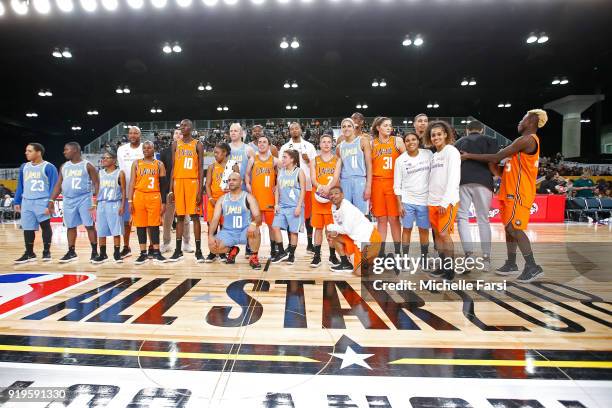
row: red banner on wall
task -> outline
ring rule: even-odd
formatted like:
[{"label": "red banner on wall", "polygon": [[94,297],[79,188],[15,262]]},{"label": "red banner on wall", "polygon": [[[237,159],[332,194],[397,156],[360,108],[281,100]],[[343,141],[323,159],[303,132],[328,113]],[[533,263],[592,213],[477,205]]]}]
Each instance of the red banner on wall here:
[{"label": "red banner on wall", "polygon": [[[564,222],[565,212],[565,207],[566,199],[565,195],[537,195],[531,208],[530,222],[538,222],[547,223]],[[491,204],[491,208],[489,212],[489,218],[491,222],[502,222],[499,213],[499,201],[496,195],[494,196]],[[475,210],[473,204],[470,208],[470,221],[475,223]]]}]

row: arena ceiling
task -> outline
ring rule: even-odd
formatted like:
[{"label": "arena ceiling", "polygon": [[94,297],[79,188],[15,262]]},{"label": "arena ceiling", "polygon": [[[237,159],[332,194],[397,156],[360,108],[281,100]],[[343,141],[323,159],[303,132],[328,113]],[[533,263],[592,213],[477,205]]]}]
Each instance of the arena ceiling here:
[{"label": "arena ceiling", "polygon": [[[27,16],[16,16],[6,0],[2,0],[5,11],[0,18],[0,52],[3,60],[0,108],[0,125],[7,148],[0,152],[0,164],[19,162],[23,143],[32,137],[60,144],[71,138],[85,143],[122,120],[174,120],[185,117],[198,119],[343,116],[355,111],[358,103],[367,103],[366,115],[408,116],[422,111],[439,116],[474,115],[512,139],[516,124],[525,110],[569,94],[606,93],[611,89],[612,43],[612,2],[603,0],[547,1],[465,0],[361,0],[316,0],[306,5],[297,0],[284,4],[269,0],[258,7],[248,0],[229,6],[222,1],[210,8],[195,0],[190,7],[180,8],[171,0],[165,8],[156,9],[148,1],[141,10],[133,10],[122,0],[114,13],[99,8],[88,14],[77,4],[71,14],[60,13],[53,1],[51,14],[42,17],[32,9]],[[594,128],[611,122],[612,108],[609,100],[585,113],[593,121],[583,130],[586,135],[594,134]],[[559,149],[561,116],[554,114],[549,131]],[[550,39],[545,43],[525,43],[530,32],[545,32]],[[401,45],[407,34],[414,38],[419,34],[425,43],[419,47]],[[69,47],[73,58],[54,58],[51,53],[56,48]],[[278,45],[285,36],[290,43],[295,35],[301,47],[281,49]],[[163,53],[162,46],[179,41],[181,53]],[[285,80],[298,81],[298,88],[283,88]],[[373,79],[385,79],[387,86],[373,88]],[[568,79],[567,85],[551,85],[555,77]],[[212,91],[198,91],[199,83],[211,83]],[[461,86],[463,79],[476,79],[476,86]],[[130,87],[130,94],[116,94],[116,87]],[[52,97],[38,96],[40,90],[51,90]],[[427,109],[426,104],[438,102],[439,109]],[[286,111],[286,104],[297,105],[297,110]],[[498,108],[499,103],[510,103],[510,108]],[[228,106],[228,111],[218,111],[217,106]],[[161,113],[149,112],[155,106]],[[38,117],[25,116],[34,111]],[[86,114],[97,109],[98,115]]]}]

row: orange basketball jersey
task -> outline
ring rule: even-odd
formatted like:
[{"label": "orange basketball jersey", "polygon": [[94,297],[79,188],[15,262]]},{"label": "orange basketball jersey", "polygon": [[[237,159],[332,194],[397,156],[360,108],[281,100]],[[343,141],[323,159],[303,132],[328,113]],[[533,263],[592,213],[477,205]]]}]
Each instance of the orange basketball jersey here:
[{"label": "orange basketball jersey", "polygon": [[372,173],[374,177],[389,178],[393,179],[394,175],[394,166],[395,160],[399,157],[400,153],[396,145],[396,139],[392,135],[386,143],[382,143],[379,138],[374,139],[372,143]]},{"label": "orange basketball jersey", "polygon": [[225,165],[220,164],[215,161],[212,171],[211,189],[212,197],[210,198],[217,199],[222,196],[225,192],[222,190],[221,185],[222,177],[225,169]]},{"label": "orange basketball jersey", "polygon": [[499,200],[515,200],[524,207],[531,207],[536,195],[536,183],[539,161],[540,144],[538,136],[534,134],[531,136],[535,139],[537,146],[536,152],[532,154],[528,154],[521,152],[514,154],[507,161],[504,167],[500,189],[498,196]]},{"label": "orange basketball jersey", "polygon": [[197,140],[193,139],[189,143],[185,143],[181,140],[177,141],[177,144],[174,157],[174,168],[173,179],[197,179],[198,177],[199,159],[197,149]]},{"label": "orange basketball jersey", "polygon": [[138,160],[137,164],[135,186],[135,191],[146,192],[144,193],[153,192],[159,192],[160,190],[159,180],[160,166],[160,161],[155,159],[151,162],[146,162],[143,160]]},{"label": "orange basketball jersey", "polygon": [[256,154],[254,160],[254,164],[252,168],[251,179],[251,185],[253,194],[257,201],[261,211],[270,211],[274,210],[275,199],[274,196],[274,191],[276,179],[276,173],[274,165],[274,158],[270,153],[270,157],[264,161],[259,158],[259,154]]},{"label": "orange basketball jersey", "polygon": [[[337,162],[337,158],[334,154],[329,161],[324,161],[319,154],[315,159],[315,175],[317,183],[321,185],[329,185],[333,179],[334,174]],[[323,204],[314,199],[312,201],[313,212],[319,214],[331,214],[331,202]],[[316,190],[314,187],[312,194],[315,194]]]}]

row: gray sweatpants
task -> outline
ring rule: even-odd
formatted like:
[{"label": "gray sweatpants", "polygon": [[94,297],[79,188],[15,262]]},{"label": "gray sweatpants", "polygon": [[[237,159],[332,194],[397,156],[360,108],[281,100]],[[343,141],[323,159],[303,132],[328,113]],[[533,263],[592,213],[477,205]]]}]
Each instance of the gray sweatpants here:
[{"label": "gray sweatpants", "polygon": [[458,229],[464,252],[474,252],[473,243],[476,241],[472,237],[469,221],[469,212],[472,202],[474,206],[479,233],[481,247],[483,255],[490,255],[491,251],[491,231],[489,219],[489,211],[493,194],[491,190],[481,184],[469,183],[460,186],[460,205],[457,214],[457,219]]},{"label": "gray sweatpants", "polygon": [[[175,203],[167,202],[163,222],[163,244],[167,246],[171,241],[172,222],[173,223],[175,212]],[[185,215],[185,221],[182,240],[183,248],[190,243],[190,217]]]}]

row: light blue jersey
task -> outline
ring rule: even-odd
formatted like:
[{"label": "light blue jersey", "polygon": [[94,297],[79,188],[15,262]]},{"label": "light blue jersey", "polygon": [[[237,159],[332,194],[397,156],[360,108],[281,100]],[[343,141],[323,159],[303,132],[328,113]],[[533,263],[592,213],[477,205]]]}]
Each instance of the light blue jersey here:
[{"label": "light blue jersey", "polygon": [[104,169],[99,171],[99,183],[100,181],[99,193],[97,197],[97,202],[102,202],[104,201],[109,202],[122,201],[122,194],[121,187],[119,183],[119,179],[120,169],[116,168],[113,172],[109,173]]},{"label": "light blue jersey", "polygon": [[30,200],[43,199],[49,199],[52,188],[49,178],[46,173],[46,167],[51,164],[45,161],[37,165],[35,165],[30,162],[26,163],[25,164],[22,171],[23,183],[23,190],[22,197]]},{"label": "light blue jersey", "polygon": [[279,190],[279,204],[280,208],[294,208],[297,206],[300,194],[299,172],[301,168],[296,167],[290,172],[286,171],[284,168],[280,170],[277,180],[277,187]]},{"label": "light blue jersey", "polygon": [[61,171],[63,179],[62,186],[62,196],[69,199],[80,197],[86,194],[91,194],[91,181],[87,169],[88,161],[84,160],[77,163],[73,163],[69,161],[64,164]]},{"label": "light blue jersey", "polygon": [[361,141],[361,137],[357,137],[352,142],[342,141],[339,147],[340,155],[342,162],[340,177],[341,179],[345,179],[355,177],[366,177],[366,170],[364,154],[360,145]]},{"label": "light blue jersey", "polygon": [[239,167],[240,174],[244,181],[245,174],[249,158],[247,151],[247,145],[243,143],[240,148],[235,148],[230,145],[231,149],[230,160],[235,160]]},{"label": "light blue jersey", "polygon": [[247,205],[246,196],[247,198],[247,193],[243,191],[237,200],[231,200],[231,194],[228,193],[223,196],[222,208],[223,218],[223,227],[222,231],[229,230],[237,230],[241,231],[249,226],[251,222],[251,213]]}]

